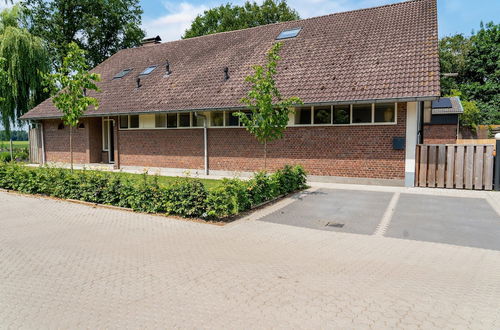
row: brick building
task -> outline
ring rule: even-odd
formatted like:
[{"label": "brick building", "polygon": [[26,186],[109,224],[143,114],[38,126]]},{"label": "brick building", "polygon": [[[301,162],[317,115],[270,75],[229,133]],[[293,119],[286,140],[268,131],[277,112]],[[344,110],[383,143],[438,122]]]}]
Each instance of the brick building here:
[{"label": "brick building", "polygon": [[[214,173],[219,171],[252,172],[263,168],[263,146],[241,126],[233,112],[245,111],[240,101],[250,87],[243,79],[253,72],[252,66],[265,63],[265,55],[275,42],[283,42],[277,77],[278,87],[284,97],[299,96],[304,102],[290,117],[284,138],[268,144],[268,168],[273,169],[288,164],[302,164],[311,175],[327,177],[332,180],[402,184],[413,185],[415,146],[422,134],[422,115],[425,103],[437,99],[440,95],[436,0],[414,0],[396,4],[276,24],[164,43],[157,38],[150,39],[141,47],[121,50],[91,71],[101,74],[101,93],[91,94],[100,100],[99,110],[89,109],[74,132],[75,163],[112,163],[118,168],[133,166],[199,170]],[[43,160],[47,162],[69,162],[68,138],[69,130],[60,120],[61,115],[49,99],[22,116],[41,127]]]},{"label": "brick building", "polygon": [[456,143],[459,131],[459,115],[463,113],[464,111],[459,97],[453,97],[449,98],[443,98],[430,102],[424,102],[424,122],[423,131],[424,143],[429,144],[452,144]]}]

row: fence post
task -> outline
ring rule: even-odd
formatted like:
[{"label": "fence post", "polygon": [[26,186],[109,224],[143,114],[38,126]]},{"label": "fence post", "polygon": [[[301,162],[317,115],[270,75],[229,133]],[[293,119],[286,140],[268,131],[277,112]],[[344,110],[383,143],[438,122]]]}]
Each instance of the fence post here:
[{"label": "fence post", "polygon": [[500,132],[495,135],[496,142],[496,146],[495,165],[495,173],[494,186],[494,190],[499,191],[500,191]]}]

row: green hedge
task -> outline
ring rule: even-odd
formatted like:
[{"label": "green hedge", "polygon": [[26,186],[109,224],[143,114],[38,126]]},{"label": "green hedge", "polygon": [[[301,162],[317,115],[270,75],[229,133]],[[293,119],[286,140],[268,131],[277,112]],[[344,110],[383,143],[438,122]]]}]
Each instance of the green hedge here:
[{"label": "green hedge", "polygon": [[236,179],[224,179],[220,185],[207,189],[200,180],[191,178],[179,178],[172,184],[165,186],[159,184],[157,176],[143,175],[142,179],[138,182],[114,173],[95,171],[76,171],[72,172],[68,170],[48,167],[30,168],[12,163],[0,163],[0,188],[31,194],[39,194],[61,198],[80,200],[89,202],[129,208],[140,212],[155,213],[212,219],[220,219],[240,213],[264,202],[285,194],[306,188],[306,173],[301,166],[287,166],[271,174],[260,172],[255,174],[253,178],[247,181]]}]

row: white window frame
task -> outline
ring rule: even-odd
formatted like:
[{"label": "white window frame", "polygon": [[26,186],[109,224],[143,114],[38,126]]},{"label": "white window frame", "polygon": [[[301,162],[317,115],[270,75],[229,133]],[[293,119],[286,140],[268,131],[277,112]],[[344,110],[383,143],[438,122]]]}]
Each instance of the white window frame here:
[{"label": "white window frame", "polygon": [[[102,120],[102,151],[110,152],[109,151],[109,146],[110,142],[109,135],[109,121],[110,121],[109,117],[103,117]],[[107,127],[108,134],[105,134],[105,127]],[[105,144],[107,141],[107,147],[106,149]]]},{"label": "white window frame", "polygon": [[[353,123],[353,104],[349,104],[349,111],[350,121],[346,124],[333,124],[334,117],[333,114],[335,104],[316,106],[310,106],[311,110],[311,124],[295,124],[295,118],[293,115],[293,121],[286,126],[289,127],[315,127],[338,126],[369,126],[392,125],[398,125],[398,103],[394,102],[395,111],[394,122],[375,122],[375,103],[371,103],[371,122],[363,123]],[[128,128],[121,128],[118,122],[118,130],[156,130],[169,129],[167,130],[176,129],[200,129],[204,126],[195,126],[194,117],[194,112],[189,112],[190,116],[190,127],[180,127],[180,114],[185,112],[175,112],[177,119],[177,127],[163,127],[141,128],[140,125],[140,113],[139,116],[139,128],[130,128],[130,119],[131,115],[126,115],[128,118]],[[222,112],[223,116],[223,126],[211,126],[213,111],[206,111],[205,114],[207,118],[209,128],[245,128],[241,125],[241,121],[238,117],[238,126],[228,126],[226,115],[237,110],[213,110]],[[326,106],[330,106],[330,124],[314,124],[314,115],[317,107],[324,107]],[[167,115],[173,113],[161,113]],[[391,102],[382,102],[385,103],[393,103]],[[166,117],[166,122],[168,121]]]}]

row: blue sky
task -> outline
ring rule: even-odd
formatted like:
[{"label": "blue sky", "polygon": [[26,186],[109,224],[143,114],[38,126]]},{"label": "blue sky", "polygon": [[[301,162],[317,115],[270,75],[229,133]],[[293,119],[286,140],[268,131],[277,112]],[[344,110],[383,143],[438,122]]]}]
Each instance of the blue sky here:
[{"label": "blue sky", "polygon": [[[195,16],[210,8],[229,2],[235,4],[241,4],[244,0],[206,0],[184,0],[180,1],[160,0],[140,0],[144,11],[143,20],[143,26],[149,36],[161,35],[163,41],[178,40]],[[473,29],[478,30],[480,21],[488,22],[489,21],[500,22],[500,0],[438,0],[439,30],[440,37],[456,33],[470,34]],[[288,0],[289,5],[297,10],[302,18],[311,17],[355,9],[365,8],[399,2],[403,0]]]}]

